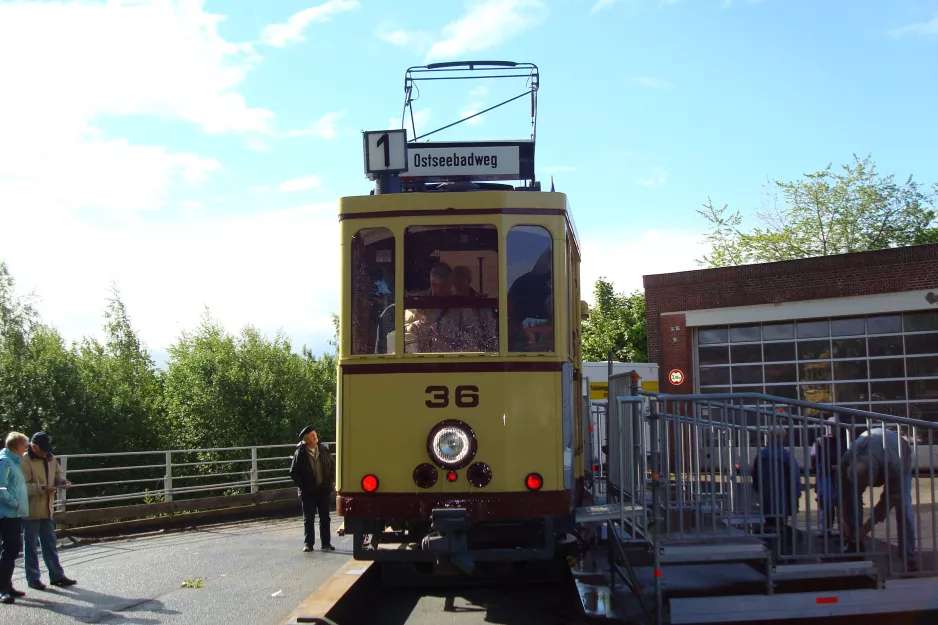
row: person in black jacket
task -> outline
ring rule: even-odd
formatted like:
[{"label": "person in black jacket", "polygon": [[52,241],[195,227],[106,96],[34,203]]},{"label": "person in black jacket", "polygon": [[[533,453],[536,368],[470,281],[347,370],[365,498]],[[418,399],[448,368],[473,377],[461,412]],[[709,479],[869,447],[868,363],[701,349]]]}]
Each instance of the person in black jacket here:
[{"label": "person in black jacket", "polygon": [[322,550],[333,551],[330,534],[330,499],[335,483],[335,462],[327,447],[319,443],[318,434],[310,425],[300,432],[301,441],[297,446],[291,462],[290,475],[293,482],[297,485],[304,519],[305,541],[304,552],[311,552],[315,546],[315,515],[318,511],[320,521],[319,525]]}]

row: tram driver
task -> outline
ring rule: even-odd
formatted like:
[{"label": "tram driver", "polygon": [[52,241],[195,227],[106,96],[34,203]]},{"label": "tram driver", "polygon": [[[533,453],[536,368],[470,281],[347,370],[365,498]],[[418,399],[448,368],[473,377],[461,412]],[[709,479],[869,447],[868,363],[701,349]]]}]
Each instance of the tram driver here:
[{"label": "tram driver", "polygon": [[[418,353],[465,352],[486,352],[497,351],[497,336],[495,319],[491,310],[482,308],[467,308],[445,307],[446,308],[406,309],[404,318],[406,332],[413,335]],[[462,293],[457,291],[453,269],[447,263],[439,262],[430,269],[430,287],[428,291],[416,292],[414,296],[455,297],[472,297],[465,289],[466,283],[461,283]],[[463,268],[467,273],[469,268]]]}]

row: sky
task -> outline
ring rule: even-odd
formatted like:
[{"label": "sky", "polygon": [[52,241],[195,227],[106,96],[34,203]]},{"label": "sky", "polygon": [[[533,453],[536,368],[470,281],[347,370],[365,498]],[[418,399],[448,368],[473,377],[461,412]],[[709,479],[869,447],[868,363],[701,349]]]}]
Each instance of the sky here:
[{"label": "sky", "polygon": [[[698,268],[707,224],[696,212],[706,200],[754,215],[768,179],[788,180],[871,153],[880,171],[934,183],[938,169],[938,125],[933,121],[938,92],[938,0],[406,0],[270,0],[138,0],[35,2],[0,0],[0,251],[22,294],[33,292],[43,320],[56,326],[68,342],[100,334],[109,287],[116,284],[142,339],[160,365],[182,330],[194,330],[205,307],[233,333],[250,323],[271,336],[280,328],[298,351],[305,343],[317,353],[327,349],[339,302],[338,197],[365,194],[373,187],[363,174],[361,131],[400,127],[405,69],[448,60],[494,59],[536,63],[539,68],[536,169],[538,180],[568,194],[582,246],[584,285],[604,275],[620,290],[642,289],[642,275]],[[442,126],[525,90],[523,81],[423,84],[415,109],[418,133]],[[433,136],[437,140],[528,139],[531,131],[528,102],[524,99]]]}]

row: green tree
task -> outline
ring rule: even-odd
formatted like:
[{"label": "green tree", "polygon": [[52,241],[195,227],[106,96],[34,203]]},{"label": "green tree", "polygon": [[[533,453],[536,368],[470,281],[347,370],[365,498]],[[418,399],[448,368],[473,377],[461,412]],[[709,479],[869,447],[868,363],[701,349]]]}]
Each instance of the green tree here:
[{"label": "green tree", "polygon": [[86,337],[72,348],[81,380],[80,400],[81,419],[74,424],[70,437],[81,444],[81,448],[93,453],[160,449],[166,441],[160,406],[162,392],[160,376],[148,351],[133,328],[129,314],[116,286],[112,286],[104,315],[104,343],[93,337]]},{"label": "green tree", "polygon": [[206,310],[195,332],[183,334],[169,349],[170,356],[165,377],[164,405],[175,445],[179,447],[198,448],[278,444],[294,440],[304,425],[319,427],[322,440],[327,440],[335,434],[335,359],[330,354],[318,359],[305,346],[300,354],[293,353],[288,339],[279,332],[269,341],[254,327],[246,326],[237,337],[231,335]]},{"label": "green tree", "polygon": [[75,422],[80,412],[77,401],[81,389],[74,358],[55,328],[43,324],[30,300],[17,295],[14,280],[5,263],[0,260],[0,432],[16,430],[29,434],[41,430],[47,431],[65,444],[64,450],[70,450],[70,444],[65,437],[71,423]]},{"label": "green tree", "polygon": [[582,351],[584,360],[593,361],[605,361],[611,352],[613,360],[625,362],[647,362],[647,334],[645,312],[645,295],[639,291],[635,291],[630,294],[616,292],[612,283],[601,277],[595,282],[594,291],[595,304],[590,310],[589,317],[582,325]]},{"label": "green tree", "polygon": [[774,181],[768,184],[769,201],[766,208],[756,214],[759,224],[750,232],[741,231],[742,217],[738,210],[731,212],[727,205],[717,209],[710,200],[697,212],[710,223],[711,229],[707,237],[712,252],[697,261],[700,265],[715,267],[786,260],[882,249],[938,241],[938,230],[932,226],[935,219],[934,201],[938,194],[938,183],[929,192],[910,177],[902,184],[895,182],[895,176],[878,173],[871,156],[861,159],[854,155],[853,162],[836,171],[830,166],[794,181]]}]

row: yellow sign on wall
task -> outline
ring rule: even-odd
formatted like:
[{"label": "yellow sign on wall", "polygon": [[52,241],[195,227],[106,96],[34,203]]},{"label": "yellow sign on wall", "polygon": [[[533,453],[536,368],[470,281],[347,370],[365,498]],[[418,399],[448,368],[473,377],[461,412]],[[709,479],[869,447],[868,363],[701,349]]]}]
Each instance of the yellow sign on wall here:
[{"label": "yellow sign on wall", "polygon": [[608,382],[590,382],[590,400],[608,400]]},{"label": "yellow sign on wall", "polygon": [[[608,382],[590,382],[590,400],[608,400]],[[653,392],[658,392],[659,388],[657,380],[644,381],[644,379],[641,383],[641,388],[646,391]]]}]

